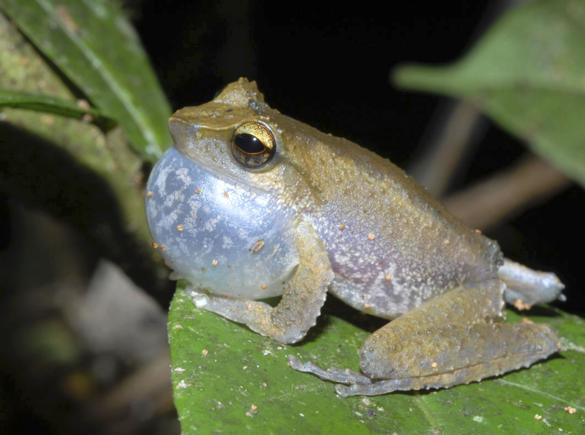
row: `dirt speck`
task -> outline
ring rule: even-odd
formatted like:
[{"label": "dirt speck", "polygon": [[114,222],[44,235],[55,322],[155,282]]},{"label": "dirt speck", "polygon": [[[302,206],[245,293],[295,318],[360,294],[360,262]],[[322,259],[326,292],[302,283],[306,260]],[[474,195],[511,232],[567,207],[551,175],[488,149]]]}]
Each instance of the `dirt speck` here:
[{"label": "dirt speck", "polygon": [[520,311],[529,310],[531,307],[531,305],[526,303],[523,301],[519,299],[516,299],[513,304],[515,308],[519,310]]},{"label": "dirt speck", "polygon": [[76,103],[79,108],[86,111],[90,109],[91,107],[88,101],[84,99],[78,99]]},{"label": "dirt speck", "polygon": [[250,249],[250,250],[252,253],[256,253],[260,252],[263,248],[265,244],[264,240],[260,239],[261,240],[257,240],[254,244]]},{"label": "dirt speck", "polygon": [[576,413],[577,412],[576,408],[575,408],[571,406],[566,406],[565,408],[564,406],[564,411],[571,415]]},{"label": "dirt speck", "polygon": [[258,410],[258,409],[257,405],[253,404],[251,404],[249,410],[244,414],[247,415],[245,416],[252,417],[257,414]]}]

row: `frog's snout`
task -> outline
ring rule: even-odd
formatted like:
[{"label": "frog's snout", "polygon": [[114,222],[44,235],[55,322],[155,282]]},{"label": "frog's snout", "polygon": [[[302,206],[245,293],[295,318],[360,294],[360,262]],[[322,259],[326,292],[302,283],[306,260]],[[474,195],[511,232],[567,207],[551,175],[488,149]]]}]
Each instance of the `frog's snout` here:
[{"label": "frog's snout", "polygon": [[189,139],[195,137],[198,129],[196,125],[187,117],[180,114],[185,110],[180,110],[171,116],[169,120],[169,130],[173,139],[175,145],[185,144],[189,142]]}]

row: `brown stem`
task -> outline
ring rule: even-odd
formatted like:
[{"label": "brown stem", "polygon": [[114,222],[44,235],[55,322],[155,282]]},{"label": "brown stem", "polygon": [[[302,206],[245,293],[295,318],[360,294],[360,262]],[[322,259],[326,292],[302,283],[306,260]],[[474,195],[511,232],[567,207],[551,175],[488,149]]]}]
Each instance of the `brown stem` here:
[{"label": "brown stem", "polygon": [[471,227],[482,229],[488,228],[532,205],[552,196],[569,186],[571,182],[566,176],[543,160],[535,156],[530,156],[523,159],[512,167],[504,170],[462,191],[449,196],[444,202],[448,209],[456,216]]},{"label": "brown stem", "polygon": [[481,113],[472,105],[463,101],[450,103],[449,108],[445,108],[442,117],[441,125],[433,128],[432,138],[426,146],[427,151],[409,172],[435,196],[441,196],[447,188],[452,176],[455,172],[467,150],[473,142],[472,138],[476,133],[481,125]]}]

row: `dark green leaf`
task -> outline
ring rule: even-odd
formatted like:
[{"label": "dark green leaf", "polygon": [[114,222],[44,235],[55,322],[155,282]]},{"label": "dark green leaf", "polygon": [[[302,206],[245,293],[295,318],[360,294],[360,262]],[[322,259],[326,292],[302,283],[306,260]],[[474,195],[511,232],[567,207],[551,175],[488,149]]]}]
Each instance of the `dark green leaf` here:
[{"label": "dark green leaf", "polygon": [[[386,433],[561,433],[581,433],[585,423],[585,385],[581,380],[585,365],[585,355],[574,350],[568,351],[532,367],[479,383],[432,392],[396,393],[378,397],[342,399],[336,396],[333,385],[306,374],[296,372],[287,366],[287,355],[293,354],[304,360],[312,360],[325,367],[337,366],[356,369],[358,364],[357,350],[367,333],[346,321],[330,316],[324,316],[311,336],[299,345],[284,346],[213,314],[196,309],[185,292],[178,290],[170,311],[169,327],[174,395],[184,435],[199,433]],[[558,312],[552,317],[530,316],[535,322],[545,321],[557,329],[564,338],[580,346],[585,346],[585,323],[582,319]]]},{"label": "dark green leaf", "polygon": [[9,107],[59,115],[65,117],[77,119],[84,119],[99,126],[103,129],[108,130],[114,126],[114,121],[106,117],[100,112],[91,108],[84,108],[70,101],[55,97],[44,95],[4,90],[0,89],[0,107]]},{"label": "dark green leaf", "polygon": [[148,158],[157,158],[170,141],[165,123],[170,113],[170,108],[159,86],[135,33],[114,2],[105,0],[26,0],[0,0],[0,7],[30,39],[103,113],[117,121],[122,127],[138,151]]},{"label": "dark green leaf", "polygon": [[511,10],[495,24],[464,59],[448,67],[406,66],[398,68],[394,78],[398,85],[406,88],[435,92],[467,99],[475,103],[502,126],[527,141],[535,151],[548,159],[576,180],[585,186],[585,142],[583,132],[583,121],[585,113],[585,52],[582,47],[585,36],[585,2],[578,0],[535,0]]}]

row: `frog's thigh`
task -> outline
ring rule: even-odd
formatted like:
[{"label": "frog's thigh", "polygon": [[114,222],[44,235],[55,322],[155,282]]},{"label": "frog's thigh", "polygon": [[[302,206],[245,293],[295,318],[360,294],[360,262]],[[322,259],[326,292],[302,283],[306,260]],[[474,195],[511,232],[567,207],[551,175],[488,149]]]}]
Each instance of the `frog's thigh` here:
[{"label": "frog's thigh", "polygon": [[501,288],[498,281],[492,281],[473,288],[461,288],[452,290],[431,300],[383,327],[368,337],[361,350],[361,369],[369,378],[382,380],[369,385],[354,385],[337,389],[343,395],[362,394],[380,394],[397,390],[412,390],[449,387],[455,385],[477,381],[523,367],[527,367],[559,350],[559,339],[549,326],[527,322],[513,324],[503,323],[496,308],[501,302]]},{"label": "frog's thigh", "polygon": [[245,324],[254,331],[284,343],[294,343],[303,338],[308,330],[314,325],[326,298],[328,286],[333,278],[333,275],[326,250],[314,229],[309,223],[301,222],[296,229],[295,242],[299,258],[299,264],[294,273],[287,283],[281,300],[278,305],[274,307],[262,302],[247,300],[240,300],[192,292],[193,300],[197,306],[216,313],[233,321]]}]

